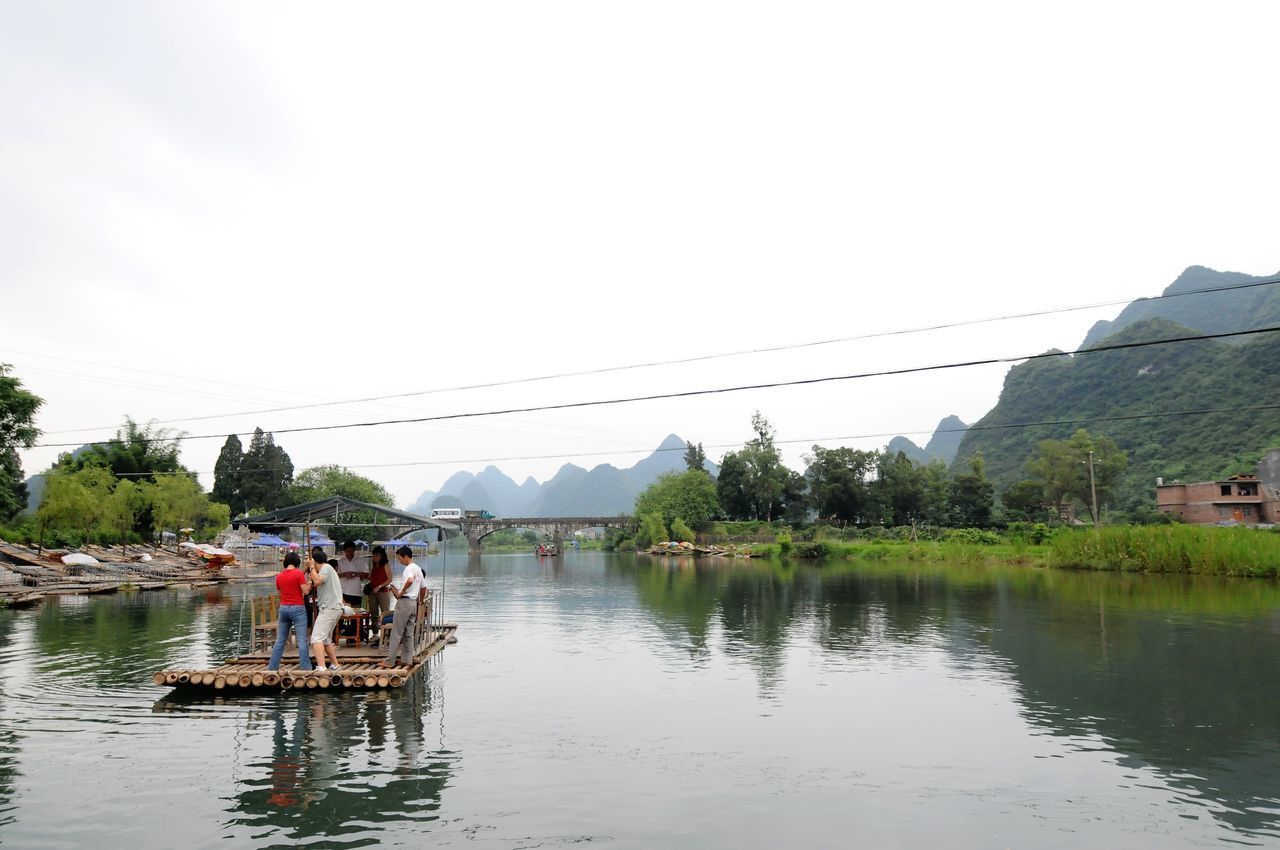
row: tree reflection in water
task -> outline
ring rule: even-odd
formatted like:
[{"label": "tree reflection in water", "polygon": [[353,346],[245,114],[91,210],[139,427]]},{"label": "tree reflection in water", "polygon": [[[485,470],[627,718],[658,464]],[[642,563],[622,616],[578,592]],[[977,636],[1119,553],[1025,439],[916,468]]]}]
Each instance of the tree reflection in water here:
[{"label": "tree reflection in water", "polygon": [[1150,768],[1193,801],[1210,802],[1205,811],[1239,833],[1273,835],[1280,826],[1280,711],[1280,678],[1274,669],[1280,646],[1275,612],[1280,611],[1280,587],[1264,580],[1102,574],[956,564],[832,564],[823,566],[652,559],[634,567],[637,592],[669,637],[698,657],[716,639],[725,655],[751,667],[765,695],[787,671],[782,659],[788,642],[816,640],[830,662],[942,646],[958,668],[977,658],[1007,671],[1019,689],[1023,717],[1055,736],[1100,738],[1123,766]]}]

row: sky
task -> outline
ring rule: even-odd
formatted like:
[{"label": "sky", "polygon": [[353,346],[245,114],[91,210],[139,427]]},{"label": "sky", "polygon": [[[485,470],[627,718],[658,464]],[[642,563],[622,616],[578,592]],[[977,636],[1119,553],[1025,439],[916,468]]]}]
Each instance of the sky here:
[{"label": "sky", "polygon": [[[184,463],[208,474],[225,434],[501,409],[797,379],[1076,348],[1095,320],[1115,316],[1118,306],[913,334],[478,389],[458,387],[755,349],[1156,295],[1190,264],[1261,275],[1280,272],[1280,165],[1272,42],[1280,17],[1274,2],[1183,3],[863,2],[100,3],[54,2],[0,4],[0,357],[44,401],[42,446],[21,452],[28,474],[47,467],[65,444],[109,437],[126,416],[186,431]],[[750,437],[753,410],[765,413],[795,467],[813,442],[874,448],[901,432],[922,443],[943,415],[976,421],[996,403],[1007,364],[933,373],[570,410],[277,435],[298,468],[336,462],[383,482],[403,506],[457,471],[495,463],[518,480],[550,477],[562,463],[631,465],[671,433],[706,445],[713,460]],[[275,408],[413,392],[414,397],[268,412]]]}]

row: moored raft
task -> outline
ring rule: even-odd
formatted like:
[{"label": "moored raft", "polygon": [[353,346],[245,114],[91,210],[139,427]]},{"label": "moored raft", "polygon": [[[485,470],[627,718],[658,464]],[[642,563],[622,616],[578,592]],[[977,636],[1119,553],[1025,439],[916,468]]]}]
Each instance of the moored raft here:
[{"label": "moored raft", "polygon": [[446,623],[432,628],[432,638],[420,649],[411,665],[388,668],[379,667],[386,654],[374,652],[369,647],[357,648],[343,647],[338,654],[342,665],[339,671],[304,670],[296,666],[296,657],[277,671],[267,671],[268,657],[263,653],[254,653],[234,658],[215,668],[169,668],[153,673],[153,681],[157,686],[178,688],[245,689],[355,689],[398,688],[423,667],[429,658],[451,643],[456,643],[457,624]]}]

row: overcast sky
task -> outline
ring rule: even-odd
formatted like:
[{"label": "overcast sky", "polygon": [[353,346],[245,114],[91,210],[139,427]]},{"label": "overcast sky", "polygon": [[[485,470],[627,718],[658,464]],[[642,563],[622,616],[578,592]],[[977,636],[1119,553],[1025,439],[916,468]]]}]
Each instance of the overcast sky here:
[{"label": "overcast sky", "polygon": [[[1280,270],[1275,39],[1280,17],[1276,3],[1040,3],[592,2],[571,3],[6,3],[0,6],[0,355],[46,403],[39,420],[47,443],[106,437],[123,418],[171,420],[662,360],[1156,294],[1190,264],[1265,275]],[[593,409],[279,436],[297,466],[344,463],[386,484],[404,505],[457,470],[499,461],[507,473],[544,479],[566,462],[631,464],[670,432],[714,447],[746,440],[752,411],[761,408],[785,440],[928,431],[947,413],[973,422],[996,402],[1006,366]],[[1076,347],[1092,323],[1116,307],[908,336],[384,402],[179,422],[197,435],[481,410],[815,376]],[[189,441],[182,456],[191,468],[210,471],[222,439]],[[58,449],[24,451],[27,473],[46,468]],[[839,442],[873,449],[887,440],[870,437]],[[787,460],[799,466],[803,443],[787,444]]]}]

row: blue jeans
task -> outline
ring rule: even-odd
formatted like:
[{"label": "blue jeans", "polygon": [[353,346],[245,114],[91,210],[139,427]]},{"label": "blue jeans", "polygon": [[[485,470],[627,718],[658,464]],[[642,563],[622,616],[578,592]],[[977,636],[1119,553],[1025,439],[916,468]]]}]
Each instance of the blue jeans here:
[{"label": "blue jeans", "polygon": [[307,615],[305,605],[282,605],[279,609],[277,636],[268,667],[272,670],[278,670],[291,625],[296,636],[299,650],[299,660],[301,669],[311,671],[312,667],[307,637]]}]

